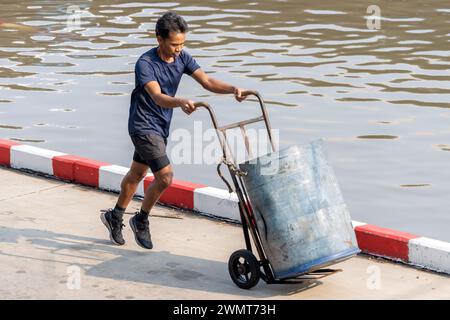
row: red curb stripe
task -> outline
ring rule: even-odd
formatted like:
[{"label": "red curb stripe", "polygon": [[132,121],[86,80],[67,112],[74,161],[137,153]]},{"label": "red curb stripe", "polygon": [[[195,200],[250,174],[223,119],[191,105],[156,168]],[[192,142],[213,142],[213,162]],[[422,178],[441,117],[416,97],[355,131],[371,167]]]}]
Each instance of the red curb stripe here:
[{"label": "red curb stripe", "polygon": [[3,165],[10,167],[11,163],[11,147],[17,145],[21,145],[20,143],[12,141],[0,139],[0,164]]},{"label": "red curb stripe", "polygon": [[75,160],[79,157],[68,155],[64,155],[66,156],[58,156],[53,158],[52,161],[53,169],[55,177],[56,176],[63,179],[73,181],[74,179],[74,166]]},{"label": "red curb stripe", "polygon": [[101,162],[89,159],[83,158],[79,158],[81,159],[76,160],[74,168],[74,181],[86,185],[95,187],[99,188],[99,171],[102,166],[110,165],[109,163]]},{"label": "red curb stripe", "polygon": [[354,229],[355,231],[359,248],[363,251],[371,254],[375,254],[387,257],[399,259],[406,262],[409,262],[409,251],[408,242],[412,239],[418,238],[418,236],[407,233],[379,227],[367,224],[368,225],[358,226]]},{"label": "red curb stripe", "polygon": [[[194,191],[199,188],[207,187],[206,185],[198,184],[193,183],[179,180],[173,180],[171,185],[163,192],[159,200],[162,203],[179,207],[185,209],[194,210]],[[154,180],[154,176],[147,176],[144,181],[144,193],[152,181]]]},{"label": "red curb stripe", "polygon": [[76,156],[68,155],[63,156],[57,156],[52,159],[53,165],[54,175],[60,178],[76,182],[81,184],[95,187],[99,187],[99,171],[100,167],[105,166],[110,164],[98,161]]}]

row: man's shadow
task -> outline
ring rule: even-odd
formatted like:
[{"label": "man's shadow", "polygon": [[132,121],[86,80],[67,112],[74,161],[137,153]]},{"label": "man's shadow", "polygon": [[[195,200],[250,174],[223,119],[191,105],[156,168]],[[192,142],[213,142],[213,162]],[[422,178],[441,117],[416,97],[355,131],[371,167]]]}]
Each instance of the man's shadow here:
[{"label": "man's shadow", "polygon": [[[85,274],[93,277],[151,284],[161,286],[227,294],[242,295],[246,297],[263,298],[274,296],[289,296],[320,285],[322,282],[313,279],[293,284],[275,284],[267,285],[262,279],[258,285],[251,290],[241,290],[232,281],[228,272],[228,266],[226,262],[212,260],[191,256],[174,254],[167,251],[160,251],[154,250],[148,251],[129,249],[112,245],[109,240],[58,233],[50,231],[26,228],[18,229],[0,226],[0,243],[18,243],[20,238],[24,239],[27,244],[33,246],[35,250],[43,250],[51,254],[51,258],[39,258],[34,254],[29,256],[6,252],[1,250],[0,255],[43,261],[61,263],[68,265],[77,265],[85,270]],[[105,254],[118,256],[110,260],[105,258]],[[90,263],[79,263],[81,259]],[[73,262],[67,263],[69,257]]]}]

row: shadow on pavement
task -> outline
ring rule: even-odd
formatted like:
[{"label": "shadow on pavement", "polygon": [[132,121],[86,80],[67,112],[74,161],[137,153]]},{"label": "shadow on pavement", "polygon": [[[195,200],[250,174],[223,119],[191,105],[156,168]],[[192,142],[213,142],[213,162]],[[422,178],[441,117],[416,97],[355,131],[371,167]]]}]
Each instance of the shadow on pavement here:
[{"label": "shadow on pavement", "polygon": [[[20,249],[9,252],[0,249],[0,256],[31,259],[39,261],[79,266],[85,271],[85,275],[99,278],[110,279],[141,283],[158,286],[196,290],[203,292],[211,292],[238,295],[253,298],[268,298],[276,296],[289,296],[320,285],[322,282],[315,280],[307,280],[301,283],[289,284],[275,284],[267,285],[262,279],[256,287],[250,290],[239,289],[232,281],[228,273],[227,262],[210,260],[193,256],[195,252],[190,255],[180,255],[165,251],[137,249],[131,249],[112,245],[109,240],[74,235],[30,228],[18,229],[0,226],[0,242],[33,247],[26,250]],[[152,296],[150,289],[148,299],[157,299],[160,297]],[[26,256],[22,253],[26,251]]]}]

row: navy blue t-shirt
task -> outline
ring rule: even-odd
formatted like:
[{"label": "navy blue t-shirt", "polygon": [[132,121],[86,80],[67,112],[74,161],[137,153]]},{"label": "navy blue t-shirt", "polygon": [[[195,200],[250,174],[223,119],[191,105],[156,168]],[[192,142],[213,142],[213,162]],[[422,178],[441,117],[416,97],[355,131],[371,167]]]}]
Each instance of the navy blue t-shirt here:
[{"label": "navy blue t-shirt", "polygon": [[192,56],[183,49],[174,62],[168,63],[162,60],[157,53],[157,46],[143,54],[138,60],[135,66],[135,88],[132,93],[129,113],[128,130],[131,136],[136,135],[157,134],[165,138],[168,137],[173,112],[173,108],[165,108],[157,105],[146,91],[144,87],[149,81],[157,81],[161,88],[161,93],[174,97],[177,91],[181,78],[184,73],[190,75],[200,67]]}]

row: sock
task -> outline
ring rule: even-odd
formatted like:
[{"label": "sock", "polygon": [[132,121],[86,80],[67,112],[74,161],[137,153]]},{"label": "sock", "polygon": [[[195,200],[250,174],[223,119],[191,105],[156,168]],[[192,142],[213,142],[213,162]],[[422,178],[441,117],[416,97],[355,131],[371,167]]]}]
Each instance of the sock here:
[{"label": "sock", "polygon": [[118,219],[122,219],[123,215],[125,211],[125,209],[120,207],[116,204],[115,209],[114,207],[113,213],[114,217]]},{"label": "sock", "polygon": [[144,221],[148,220],[149,214],[149,213],[145,211],[141,208],[140,212],[136,215],[136,219],[140,221]]}]

